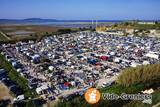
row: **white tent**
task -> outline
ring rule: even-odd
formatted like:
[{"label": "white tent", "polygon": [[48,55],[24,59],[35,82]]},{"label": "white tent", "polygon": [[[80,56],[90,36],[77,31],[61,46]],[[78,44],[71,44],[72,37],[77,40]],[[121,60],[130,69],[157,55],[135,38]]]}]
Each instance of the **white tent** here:
[{"label": "white tent", "polygon": [[40,87],[36,88],[36,92],[39,94],[44,90],[48,89],[48,86],[47,85],[43,85]]}]

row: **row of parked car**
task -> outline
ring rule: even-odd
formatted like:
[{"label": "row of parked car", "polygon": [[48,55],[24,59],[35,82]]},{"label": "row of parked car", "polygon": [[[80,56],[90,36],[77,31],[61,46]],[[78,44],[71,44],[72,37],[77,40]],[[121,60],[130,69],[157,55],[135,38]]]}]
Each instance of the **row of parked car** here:
[{"label": "row of parked car", "polygon": [[0,69],[0,78],[1,82],[5,84],[14,95],[18,96],[22,94],[23,94],[23,90],[13,81],[10,79],[9,78],[7,75],[6,71],[4,69]]}]

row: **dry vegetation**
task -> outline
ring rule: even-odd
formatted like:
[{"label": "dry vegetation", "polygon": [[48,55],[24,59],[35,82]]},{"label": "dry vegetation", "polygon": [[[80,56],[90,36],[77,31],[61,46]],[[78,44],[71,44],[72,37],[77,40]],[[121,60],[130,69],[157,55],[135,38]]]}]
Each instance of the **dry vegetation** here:
[{"label": "dry vegetation", "polygon": [[[4,33],[13,40],[19,40],[37,38],[37,36],[42,35],[47,33],[50,34],[48,33],[53,33],[57,31],[59,29],[58,27],[43,25],[0,25],[0,31],[2,31]],[[6,38],[2,36],[4,35],[0,35],[0,37],[1,41],[5,41],[6,39]]]},{"label": "dry vegetation", "polygon": [[57,31],[58,27],[43,25],[0,25],[0,30],[4,32],[5,33],[17,31],[22,30],[34,32],[38,33],[47,32],[53,32]]},{"label": "dry vegetation", "polygon": [[4,99],[8,99],[9,98],[12,102],[13,98],[10,93],[9,89],[2,83],[0,83],[0,100]]},{"label": "dry vegetation", "polygon": [[152,65],[140,66],[136,68],[129,68],[123,71],[122,72],[120,76],[118,77],[117,82],[118,84],[127,86],[130,85],[137,83],[143,83],[156,82],[160,82],[160,64],[156,64]]}]

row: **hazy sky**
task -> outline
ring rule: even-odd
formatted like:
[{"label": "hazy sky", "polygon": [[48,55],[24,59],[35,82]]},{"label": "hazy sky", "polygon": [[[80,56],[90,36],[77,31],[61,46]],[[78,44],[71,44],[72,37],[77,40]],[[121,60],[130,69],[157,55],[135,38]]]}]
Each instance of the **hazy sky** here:
[{"label": "hazy sky", "polygon": [[6,18],[8,19],[12,19],[33,18],[43,18],[62,19],[66,19],[64,20],[73,19],[98,19],[96,20],[104,19],[108,20],[123,19],[160,19],[160,0],[0,0],[0,19]]}]

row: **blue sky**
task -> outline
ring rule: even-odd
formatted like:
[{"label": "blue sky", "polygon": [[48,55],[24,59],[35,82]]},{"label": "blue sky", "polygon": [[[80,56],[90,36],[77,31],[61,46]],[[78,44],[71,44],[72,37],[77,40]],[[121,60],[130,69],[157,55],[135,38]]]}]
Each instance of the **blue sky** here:
[{"label": "blue sky", "polygon": [[0,19],[6,18],[9,19],[13,19],[34,18],[44,18],[59,19],[63,19],[67,20],[72,19],[81,19],[83,20],[88,19],[106,20],[110,20],[137,19],[143,19],[150,20],[154,19],[155,20],[160,19],[160,0],[0,0]]}]

